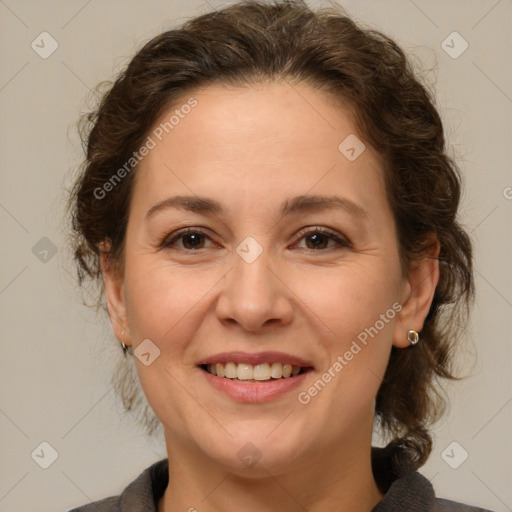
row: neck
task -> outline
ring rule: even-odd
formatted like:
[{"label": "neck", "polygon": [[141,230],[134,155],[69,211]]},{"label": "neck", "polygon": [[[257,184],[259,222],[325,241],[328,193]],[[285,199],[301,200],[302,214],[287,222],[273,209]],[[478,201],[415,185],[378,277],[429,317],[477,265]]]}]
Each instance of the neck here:
[{"label": "neck", "polygon": [[362,439],[358,442],[344,443],[341,449],[334,451],[331,446],[314,454],[307,453],[300,459],[295,459],[292,467],[275,468],[265,467],[262,459],[249,470],[242,471],[220,465],[211,459],[201,460],[201,453],[191,457],[190,450],[178,443],[174,444],[166,437],[169,463],[169,484],[158,506],[158,512],[196,511],[207,512],[217,512],[223,510],[243,510],[247,512],[296,512],[300,510],[311,512],[323,512],[327,510],[358,512],[370,512],[383,497],[373,477],[371,462],[371,431],[369,439]]}]

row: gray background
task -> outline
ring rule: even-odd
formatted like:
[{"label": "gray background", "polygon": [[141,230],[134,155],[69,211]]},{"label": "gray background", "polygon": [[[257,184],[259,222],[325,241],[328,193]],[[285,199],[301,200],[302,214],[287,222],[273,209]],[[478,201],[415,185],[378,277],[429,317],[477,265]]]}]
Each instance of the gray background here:
[{"label": "gray background", "polygon": [[[1,162],[0,213],[2,240],[0,279],[1,370],[0,375],[0,512],[63,510],[119,492],[149,464],[167,455],[162,438],[148,439],[129,417],[123,417],[108,380],[120,351],[103,316],[81,304],[69,255],[66,251],[63,217],[64,189],[70,182],[81,155],[75,125],[79,112],[87,109],[88,90],[121,68],[145,40],[191,16],[228,4],[212,0],[175,1],[0,0],[0,106],[1,110],[0,145]],[[356,19],[395,38],[426,71],[425,80],[434,87],[454,154],[463,168],[466,186],[462,212],[464,222],[475,241],[477,300],[473,313],[468,341],[462,353],[461,367],[471,378],[448,386],[452,408],[435,430],[435,447],[428,462],[421,471],[432,481],[438,495],[500,511],[512,510],[512,448],[510,438],[512,410],[511,358],[512,274],[510,269],[512,194],[511,156],[512,82],[510,63],[512,15],[512,0],[424,0],[340,1]],[[442,42],[456,30],[470,46],[455,59],[442,48]],[[45,30],[59,43],[56,51],[44,60],[31,46],[32,40],[39,44],[39,52],[50,50],[50,40],[37,37]],[[51,452],[37,447],[45,440],[58,452],[58,459],[46,470],[39,466]],[[457,54],[463,42],[452,37],[447,42]],[[451,468],[463,459],[464,449],[469,457],[456,469]],[[310,1],[311,6],[328,4]]]}]

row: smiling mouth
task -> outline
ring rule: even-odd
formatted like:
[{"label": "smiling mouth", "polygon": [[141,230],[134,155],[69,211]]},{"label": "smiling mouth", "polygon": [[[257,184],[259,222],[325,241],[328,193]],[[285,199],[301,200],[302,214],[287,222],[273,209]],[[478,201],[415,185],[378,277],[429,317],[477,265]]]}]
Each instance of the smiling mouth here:
[{"label": "smiling mouth", "polygon": [[302,367],[278,362],[270,363],[265,363],[254,365],[246,363],[242,363],[226,362],[228,363],[201,364],[200,368],[214,376],[240,382],[268,382],[283,379],[289,379],[313,370],[313,367]]}]

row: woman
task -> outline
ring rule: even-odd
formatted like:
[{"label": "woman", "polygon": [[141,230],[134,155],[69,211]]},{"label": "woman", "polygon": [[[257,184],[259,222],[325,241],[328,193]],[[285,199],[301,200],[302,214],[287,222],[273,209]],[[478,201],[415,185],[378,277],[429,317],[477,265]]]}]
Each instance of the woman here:
[{"label": "woman", "polygon": [[[135,369],[148,404],[163,427],[168,457],[149,467],[118,496],[74,509],[78,511],[212,511],[216,510],[281,511],[370,511],[483,510],[437,498],[430,482],[417,471],[429,457],[432,445],[429,427],[443,410],[434,382],[437,377],[452,378],[449,356],[473,294],[471,243],[456,219],[461,189],[457,168],[445,152],[442,122],[427,91],[417,80],[400,48],[385,35],[359,27],[339,10],[312,11],[300,1],[260,2],[251,0],[188,21],[180,29],[162,33],[143,47],[104,97],[85,136],[87,162],[71,196],[75,253],[80,275],[102,281],[112,327],[127,357],[116,384],[128,410],[141,398],[130,384],[130,371]],[[389,439],[386,448],[371,447],[374,425]]]}]

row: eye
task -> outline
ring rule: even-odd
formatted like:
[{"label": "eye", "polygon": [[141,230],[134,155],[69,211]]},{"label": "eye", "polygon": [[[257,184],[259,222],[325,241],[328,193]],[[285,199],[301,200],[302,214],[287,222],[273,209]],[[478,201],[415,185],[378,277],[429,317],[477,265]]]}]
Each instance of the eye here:
[{"label": "eye", "polygon": [[[187,228],[172,234],[161,243],[161,247],[170,249],[175,248],[181,249],[187,252],[196,251],[204,248],[204,242],[211,239],[203,230],[196,228]],[[330,242],[334,242],[334,248],[350,248],[351,244],[348,240],[334,232],[320,227],[316,227],[311,229],[304,229],[299,232],[299,239],[303,238],[312,243],[305,249],[315,251],[329,249],[325,246]],[[176,247],[176,243],[181,240],[181,246]]]},{"label": "eye", "polygon": [[172,234],[170,238],[166,238],[161,245],[162,248],[172,248],[178,240],[182,239],[182,246],[177,248],[189,251],[203,249],[204,239],[210,239],[205,232],[197,228],[188,228],[186,229]]},{"label": "eye", "polygon": [[320,227],[316,227],[311,229],[304,229],[299,232],[299,237],[311,242],[306,248],[313,251],[324,250],[328,247],[325,246],[331,241],[335,242],[334,248],[350,248],[351,244],[348,240],[334,232]]}]

